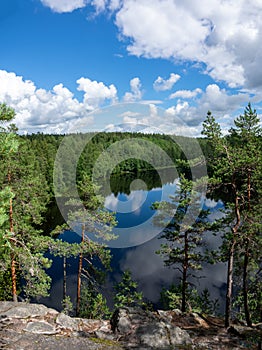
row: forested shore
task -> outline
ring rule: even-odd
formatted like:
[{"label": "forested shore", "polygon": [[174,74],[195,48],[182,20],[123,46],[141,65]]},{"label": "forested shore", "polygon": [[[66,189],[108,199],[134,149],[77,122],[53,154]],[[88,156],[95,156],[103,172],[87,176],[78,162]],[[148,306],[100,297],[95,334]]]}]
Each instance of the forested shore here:
[{"label": "forested shore", "polygon": [[[25,299],[47,295],[52,281],[47,271],[53,262],[44,255],[48,251],[65,259],[74,256],[79,260],[77,291],[77,300],[71,301],[65,292],[63,299],[64,311],[91,318],[109,318],[112,311],[108,308],[106,300],[98,290],[103,281],[103,276],[110,267],[110,251],[106,247],[107,241],[115,238],[112,229],[116,224],[114,213],[103,210],[103,197],[96,195],[96,185],[92,179],[94,166],[96,166],[96,178],[104,178],[120,174],[153,171],[153,164],[158,170],[167,166],[160,152],[153,152],[147,143],[152,143],[161,149],[170,158],[179,175],[179,189],[171,202],[154,203],[159,212],[154,225],[160,225],[171,211],[175,214],[162,233],[163,244],[157,253],[162,256],[167,267],[177,268],[181,273],[181,283],[162,290],[160,298],[165,309],[179,308],[184,312],[191,310],[212,314],[216,312],[215,302],[210,299],[208,289],[200,294],[189,282],[191,276],[206,263],[226,262],[228,266],[225,301],[225,326],[228,327],[234,318],[242,319],[249,327],[262,321],[261,208],[261,173],[262,167],[261,154],[262,142],[261,125],[256,112],[249,103],[242,114],[234,120],[234,125],[225,136],[212,113],[208,112],[203,125],[202,137],[197,139],[203,154],[202,159],[194,146],[197,140],[186,137],[155,134],[105,132],[89,134],[74,134],[67,150],[67,160],[76,153],[80,145],[85,144],[76,168],[76,186],[83,205],[78,208],[74,198],[69,198],[68,205],[74,207],[71,219],[81,223],[82,235],[81,244],[62,242],[56,235],[69,228],[65,225],[54,227],[52,232],[45,232],[43,222],[47,220],[48,208],[55,195],[53,179],[55,159],[59,148],[66,135],[53,135],[37,134],[20,136],[13,122],[16,111],[2,103],[0,109],[0,205],[0,299],[17,301],[19,297]],[[225,203],[225,209],[222,218],[209,223],[208,212],[201,210],[197,219],[187,225],[183,220],[189,209],[198,199],[196,192],[197,186],[192,175],[192,167],[202,166],[204,162],[207,167],[208,181],[208,195],[212,198],[222,197]],[[115,307],[135,305],[150,308],[150,303],[144,299],[137,282],[133,280],[130,271],[125,271],[119,284],[115,286]],[[203,245],[202,234],[208,231],[221,237],[223,244],[215,250],[201,255],[198,248]],[[125,161],[118,162],[120,154],[112,147],[112,162],[117,164],[110,175],[105,157],[100,157],[110,146],[123,141],[123,146],[118,150]],[[65,171],[72,166],[65,162],[60,170],[61,196],[68,196],[68,185],[71,175]],[[103,240],[104,244],[91,241],[86,234],[92,231]],[[89,268],[83,272],[83,262],[86,258]],[[94,259],[100,262],[101,269],[93,264]]]}]

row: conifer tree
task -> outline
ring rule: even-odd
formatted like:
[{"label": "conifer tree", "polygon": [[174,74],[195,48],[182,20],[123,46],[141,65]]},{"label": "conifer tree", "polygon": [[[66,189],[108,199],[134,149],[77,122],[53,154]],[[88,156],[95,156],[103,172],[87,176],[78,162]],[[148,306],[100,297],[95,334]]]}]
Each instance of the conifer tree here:
[{"label": "conifer tree", "polygon": [[[81,227],[81,242],[79,246],[79,260],[77,284],[76,314],[79,315],[80,311],[81,295],[82,277],[86,277],[88,281],[92,280],[93,276],[98,273],[98,270],[93,262],[93,259],[99,259],[102,264],[108,269],[110,265],[110,253],[108,249],[106,249],[106,242],[117,237],[111,232],[116,223],[115,218],[113,214],[103,209],[103,198],[95,194],[95,186],[90,179],[88,175],[84,174],[83,179],[79,181],[77,185],[81,202],[72,198],[68,202],[67,204],[75,208],[70,212],[69,217],[71,223]],[[86,267],[84,267],[84,262],[86,263]]]},{"label": "conifer tree", "polygon": [[[205,230],[209,229],[212,225],[205,220],[208,212],[202,209],[197,217],[195,217],[196,211],[192,208],[199,205],[199,194],[193,188],[193,181],[187,179],[181,174],[178,186],[179,186],[178,194],[171,197],[171,202],[166,202],[155,203],[153,208],[158,209],[158,213],[155,218],[154,223],[161,226],[166,225],[160,238],[165,240],[157,254],[164,256],[164,262],[166,266],[171,267],[178,270],[181,276],[180,278],[181,284],[179,289],[181,293],[181,309],[184,313],[187,308],[187,298],[189,295],[189,280],[192,275],[192,271],[202,270],[202,264],[206,259],[207,255],[201,252],[200,246],[203,246],[203,234]],[[166,222],[168,217],[172,218],[170,222]]]},{"label": "conifer tree", "polygon": [[21,279],[23,279],[23,294],[27,297],[41,295],[46,295],[50,282],[50,277],[46,275],[45,268],[50,267],[50,261],[44,257],[43,253],[47,249],[48,243],[48,239],[42,236],[40,230],[36,228],[41,224],[42,214],[45,209],[49,196],[46,190],[45,184],[45,180],[38,171],[38,165],[33,152],[27,146],[19,137],[16,133],[17,129],[11,122],[15,115],[14,110],[5,104],[0,104],[0,119],[1,123],[0,138],[1,159],[0,166],[0,193],[2,205],[0,215],[0,238],[2,257],[1,268],[11,272],[11,294],[14,301],[17,301],[18,289]]},{"label": "conifer tree", "polygon": [[114,298],[115,304],[115,308],[125,307],[136,306],[142,306],[146,303],[143,302],[143,294],[142,292],[138,292],[137,287],[138,287],[138,283],[132,279],[131,271],[130,270],[126,270],[123,274],[122,279],[115,287],[116,293]]},{"label": "conifer tree", "polygon": [[209,164],[212,168],[212,177],[210,180],[210,187],[213,189],[219,189],[223,193],[227,193],[228,197],[226,205],[228,209],[224,222],[228,225],[228,229],[224,237],[223,254],[228,263],[227,274],[227,285],[225,319],[225,326],[229,327],[231,316],[236,252],[240,252],[244,258],[243,263],[243,291],[245,308],[246,320],[249,325],[252,324],[248,307],[247,274],[251,259],[251,250],[257,251],[261,242],[261,238],[259,232],[258,213],[261,212],[261,203],[259,198],[259,194],[261,186],[261,129],[256,111],[252,109],[251,104],[248,104],[243,114],[234,120],[235,127],[230,130],[229,136],[222,137],[220,126],[209,111],[203,126],[202,134],[206,135],[214,153],[208,159]]}]

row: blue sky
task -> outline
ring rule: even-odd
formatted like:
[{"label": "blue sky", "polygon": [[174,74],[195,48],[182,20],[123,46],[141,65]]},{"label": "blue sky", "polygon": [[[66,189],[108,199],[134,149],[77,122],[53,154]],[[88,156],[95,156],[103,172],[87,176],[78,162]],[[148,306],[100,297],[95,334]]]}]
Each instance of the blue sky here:
[{"label": "blue sky", "polygon": [[198,2],[191,0],[7,0],[0,0],[0,31],[1,37],[0,60],[0,102],[6,102],[16,109],[16,121],[21,133],[42,132],[54,133],[76,131],[89,130],[115,130],[136,129],[139,123],[143,123],[149,131],[153,128],[158,128],[160,132],[174,132],[187,135],[200,135],[202,122],[208,110],[212,111],[225,130],[231,126],[234,118],[242,113],[249,100],[261,116],[262,110],[262,2],[258,0],[202,0]]}]

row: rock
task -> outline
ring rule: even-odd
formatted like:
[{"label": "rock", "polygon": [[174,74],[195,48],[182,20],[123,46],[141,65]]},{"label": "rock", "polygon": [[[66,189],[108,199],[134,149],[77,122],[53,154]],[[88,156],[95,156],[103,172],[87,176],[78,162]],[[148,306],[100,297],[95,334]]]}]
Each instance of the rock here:
[{"label": "rock", "polygon": [[36,334],[43,334],[50,335],[57,334],[58,332],[55,327],[48,323],[49,322],[41,321],[35,321],[33,322],[29,322],[24,330],[24,331]]},{"label": "rock", "polygon": [[0,310],[0,314],[5,316],[9,318],[18,318],[23,319],[31,317],[44,317],[48,314],[52,314],[55,315],[59,313],[56,310],[48,308],[46,306],[39,304],[20,303],[6,302],[1,302]]},{"label": "rock", "polygon": [[129,317],[128,309],[120,308],[122,309],[119,309],[113,314],[112,319],[112,326],[113,332],[117,332],[116,331],[122,334],[128,333],[131,329],[132,325],[131,326],[131,321]]},{"label": "rock", "polygon": [[254,336],[255,337],[262,337],[262,332],[260,329],[248,327],[249,326],[234,325],[232,325],[227,329],[228,333],[245,338]]},{"label": "rock", "polygon": [[194,319],[194,322],[200,327],[208,329],[209,327],[208,323],[199,315],[197,313],[193,313],[191,314]]},{"label": "rock", "polygon": [[126,341],[127,346],[145,346],[154,349],[165,349],[171,346],[186,344],[190,344],[191,342],[189,334],[184,330],[175,326],[170,322],[170,318],[164,318],[164,312],[153,313],[149,311],[145,311],[140,308],[119,308],[114,314],[112,318],[112,329],[121,339],[125,343]]},{"label": "rock", "polygon": [[171,345],[173,346],[185,344],[191,344],[192,342],[191,338],[188,332],[178,327],[173,327],[169,328],[168,326],[169,330],[169,334]]},{"label": "rock", "polygon": [[79,319],[79,329],[84,332],[91,333],[91,334],[94,333],[99,330],[103,332],[112,332],[110,324],[110,321],[101,320],[87,319]]},{"label": "rock", "polygon": [[115,339],[114,335],[107,332],[105,332],[98,330],[99,331],[95,331],[95,336],[100,339],[109,340],[114,341],[112,340],[116,340]]},{"label": "rock", "polygon": [[62,328],[71,330],[72,331],[78,331],[79,329],[79,319],[75,319],[63,313],[61,313],[57,316],[56,320],[56,324],[60,325]]},{"label": "rock", "polygon": [[[181,313],[176,310],[151,312],[138,308],[121,308],[115,312],[110,322],[105,320],[93,320],[78,318],[73,318],[42,305],[25,303],[0,302],[0,349],[17,350],[21,349],[26,350],[93,350],[104,349],[113,350],[134,349],[138,350],[159,349],[184,349],[189,348],[203,350],[207,349],[214,350],[238,350],[255,349],[254,339],[261,339],[261,323],[251,328],[239,325],[234,325],[227,330],[223,326],[223,319],[204,317],[198,314],[192,314]],[[202,321],[208,322],[208,330]]]},{"label": "rock", "polygon": [[123,349],[122,345],[115,340],[111,328],[110,322],[105,320],[90,320],[78,318],[73,318],[43,305],[37,304],[6,302],[0,302],[0,348],[15,350],[21,349],[26,350],[75,350],[83,350],[114,349],[119,350]]}]

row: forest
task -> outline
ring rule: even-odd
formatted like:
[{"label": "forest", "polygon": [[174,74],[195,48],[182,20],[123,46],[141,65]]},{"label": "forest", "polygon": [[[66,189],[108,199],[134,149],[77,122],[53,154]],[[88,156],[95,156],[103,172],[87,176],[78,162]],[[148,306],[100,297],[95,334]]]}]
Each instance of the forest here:
[{"label": "forest", "polygon": [[[0,300],[28,300],[40,296],[47,296],[52,282],[47,270],[53,262],[45,256],[47,252],[63,258],[65,266],[67,258],[76,257],[78,261],[77,298],[71,301],[64,285],[63,306],[64,312],[89,318],[109,318],[112,312],[99,288],[110,266],[110,251],[107,247],[107,241],[114,239],[113,228],[116,224],[114,213],[103,209],[103,196],[96,195],[96,185],[92,179],[93,169],[96,164],[96,178],[114,177],[114,174],[143,173],[145,179],[154,166],[159,170],[167,166],[161,153],[154,153],[146,146],[149,141],[162,149],[171,160],[179,175],[179,189],[169,201],[156,202],[153,206],[159,210],[153,224],[163,225],[170,213],[174,213],[171,221],[167,223],[161,234],[161,248],[156,253],[162,257],[166,268],[178,268],[181,283],[163,289],[159,298],[164,309],[196,310],[205,314],[216,314],[215,300],[211,300],[208,289],[199,294],[191,281],[195,271],[201,270],[204,263],[215,264],[222,262],[227,264],[224,322],[227,328],[235,317],[250,326],[262,321],[262,259],[261,210],[262,130],[260,120],[255,109],[249,103],[241,114],[234,121],[234,125],[225,135],[212,113],[208,111],[202,126],[202,137],[196,139],[204,154],[201,160],[194,146],[196,140],[188,137],[156,134],[128,133],[117,133],[75,134],[66,150],[68,163],[64,162],[60,169],[54,169],[56,155],[65,135],[53,135],[41,134],[21,135],[13,123],[15,111],[3,102],[0,106],[0,245]],[[222,198],[225,205],[222,217],[212,222],[207,220],[208,212],[202,209],[197,218],[189,224],[183,220],[197,199],[196,189],[201,185],[201,179],[194,179],[191,169],[203,165],[203,158],[207,167],[209,198]],[[81,225],[81,243],[69,243],[58,239],[58,235],[69,227],[59,218],[52,228],[46,228],[55,195],[53,176],[55,170],[59,176],[59,196],[68,200],[67,205],[75,210],[69,211],[72,219]],[[138,305],[148,309],[154,307],[139,290],[139,286],[129,270],[123,273],[121,281],[115,286],[114,307]],[[81,205],[70,194],[70,155],[74,155],[84,142],[84,147],[77,164],[75,179]],[[208,231],[221,237],[222,245],[211,251],[199,252],[203,243],[203,234]],[[119,153],[112,148],[112,162],[116,165],[110,175],[106,158],[99,156],[114,144],[124,140],[129,147],[120,148]],[[88,232],[93,232],[103,243],[95,242],[88,238]],[[121,153],[124,161],[118,162]],[[129,144],[126,140],[137,141]]]}]

